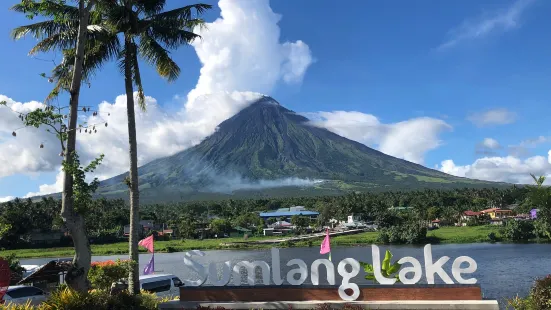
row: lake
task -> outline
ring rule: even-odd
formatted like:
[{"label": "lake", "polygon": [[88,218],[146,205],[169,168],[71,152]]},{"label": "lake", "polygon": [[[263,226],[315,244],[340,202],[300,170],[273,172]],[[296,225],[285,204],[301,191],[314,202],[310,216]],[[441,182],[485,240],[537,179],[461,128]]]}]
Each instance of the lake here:
[{"label": "lake", "polygon": [[[503,298],[527,295],[534,279],[551,274],[551,244],[448,244],[446,245],[432,245],[433,261],[442,256],[449,256],[450,260],[445,264],[443,269],[451,276],[451,264],[455,258],[464,255],[472,257],[477,263],[478,267],[473,276],[477,279],[482,288],[484,298],[497,299],[503,307]],[[226,261],[231,261],[233,265],[240,261],[264,260],[270,265],[271,259],[270,250],[262,250],[232,251],[205,251],[206,255],[202,257],[193,256],[193,259],[206,267],[212,262],[220,265]],[[155,270],[160,273],[172,273],[183,279],[197,279],[196,275],[183,264],[184,252],[178,253],[159,253],[155,255]],[[319,245],[309,248],[286,248],[280,249],[281,270],[284,277],[290,268],[286,266],[286,262],[294,258],[299,258],[303,260],[310,266],[311,262],[319,258],[327,258],[327,255],[319,255]],[[340,260],[348,257],[371,263],[371,246],[360,246],[356,247],[332,247],[332,260],[336,266]],[[423,265],[423,246],[379,246],[382,257],[386,249],[390,249],[394,256],[392,262],[406,256],[416,257]],[[92,261],[101,261],[120,258],[125,259],[126,255],[94,256]],[[46,258],[22,260],[21,264],[43,264],[51,260]],[[152,254],[141,254],[140,259],[140,273],[144,266],[149,260]],[[363,278],[363,272],[350,281],[359,284],[368,284],[372,283]],[[320,272],[320,284],[327,284],[325,268],[321,267]],[[341,277],[336,272],[336,284],[340,285]],[[310,276],[304,284],[310,284]],[[438,283],[439,276],[435,275]]]}]

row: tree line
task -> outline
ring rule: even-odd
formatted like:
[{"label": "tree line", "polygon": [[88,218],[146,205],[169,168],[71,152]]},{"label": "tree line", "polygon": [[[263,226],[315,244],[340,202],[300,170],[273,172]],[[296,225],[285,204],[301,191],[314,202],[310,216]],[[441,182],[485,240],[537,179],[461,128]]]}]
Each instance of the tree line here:
[{"label": "tree line", "polygon": [[[474,189],[399,191],[375,193],[353,193],[341,196],[299,197],[283,198],[185,202],[160,204],[142,205],[139,216],[143,220],[152,220],[174,230],[175,235],[181,238],[190,238],[194,236],[197,227],[210,227],[215,233],[222,233],[232,227],[239,226],[259,233],[264,224],[257,213],[295,206],[302,206],[320,213],[316,222],[308,224],[315,226],[325,226],[331,219],[346,220],[348,216],[353,214],[360,217],[363,221],[372,222],[383,229],[395,227],[395,231],[410,232],[412,241],[416,239],[415,223],[424,223],[437,218],[452,224],[458,221],[462,213],[467,210],[478,211],[492,207],[503,208],[513,206],[516,213],[527,213],[534,208],[540,209],[538,216],[542,219],[539,230],[551,232],[548,224],[550,204],[549,187],[537,186],[514,186],[504,189],[492,188]],[[61,201],[50,198],[45,198],[34,202],[29,199],[18,199],[0,205],[0,246],[6,249],[29,246],[29,236],[35,231],[48,231],[62,229],[64,224],[59,214],[61,207]],[[96,199],[89,201],[84,213],[86,233],[89,239],[95,242],[109,242],[120,239],[124,225],[130,224],[129,205],[123,200]],[[398,234],[388,230],[390,240],[399,240]],[[399,211],[406,206],[409,211]],[[512,231],[512,239],[516,238]]]}]

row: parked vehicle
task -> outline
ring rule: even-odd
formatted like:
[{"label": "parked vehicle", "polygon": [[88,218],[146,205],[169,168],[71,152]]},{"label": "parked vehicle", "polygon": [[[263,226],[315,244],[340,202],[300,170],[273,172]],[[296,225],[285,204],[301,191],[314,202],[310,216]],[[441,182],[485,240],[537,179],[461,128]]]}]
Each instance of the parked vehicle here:
[{"label": "parked vehicle", "polygon": [[183,282],[179,278],[174,275],[170,274],[154,274],[150,275],[143,275],[139,277],[140,286],[143,290],[154,293],[158,296],[162,297],[165,296],[179,296],[179,287],[183,285]]},{"label": "parked vehicle", "polygon": [[43,302],[47,299],[47,295],[41,289],[31,286],[20,285],[16,286],[9,286],[3,298],[0,303],[5,305],[9,304],[22,305],[26,304],[29,300],[31,305],[37,305]]}]

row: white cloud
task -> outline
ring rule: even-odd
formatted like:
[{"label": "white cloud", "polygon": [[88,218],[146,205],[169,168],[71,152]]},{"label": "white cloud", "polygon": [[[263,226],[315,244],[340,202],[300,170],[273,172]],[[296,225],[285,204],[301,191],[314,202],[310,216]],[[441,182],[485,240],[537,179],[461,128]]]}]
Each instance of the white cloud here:
[{"label": "white cloud", "polygon": [[[6,96],[0,94],[0,102],[5,100],[6,106],[0,106],[0,162],[3,163],[0,167],[0,178],[19,173],[32,173],[46,171],[53,171],[60,162],[59,152],[61,151],[60,144],[56,140],[55,136],[45,132],[45,128],[36,128],[28,127],[24,128],[17,112],[22,113],[26,113],[43,106],[42,103],[34,101],[23,103],[14,101]],[[16,137],[12,136],[12,131],[16,131]],[[40,144],[44,144],[44,148],[40,148]]]},{"label": "white cloud", "polygon": [[530,152],[529,150],[530,148],[534,148],[541,144],[543,144],[551,141],[551,137],[542,136],[540,136],[536,138],[532,138],[521,141],[519,144],[515,145],[510,145],[508,146],[509,154],[516,157],[524,157],[529,156]]},{"label": "white cloud", "polygon": [[[182,100],[182,108],[179,113],[169,114],[163,111],[154,98],[147,97],[147,112],[136,111],[139,164],[142,165],[156,158],[170,155],[196,144],[214,132],[219,123],[235,114],[263,93],[269,94],[280,81],[286,84],[300,83],[313,60],[309,46],[302,41],[290,42],[280,42],[279,15],[272,11],[267,0],[254,1],[240,0],[220,0],[221,17],[212,23],[208,23],[206,30],[197,30],[202,36],[202,40],[197,40],[193,45],[202,65],[197,85],[187,96],[187,100]],[[117,96],[113,103],[103,102],[98,105],[99,116],[80,116],[80,120],[93,124],[108,122],[108,128],[102,124],[97,127],[97,134],[78,134],[78,144],[82,165],[102,153],[106,156],[96,174],[102,179],[122,173],[128,169],[128,148],[126,108],[126,96]],[[58,142],[43,131],[36,129],[23,129],[16,139],[11,139],[11,131],[22,124],[17,116],[10,113],[0,113],[0,161],[14,164],[0,167],[0,177],[20,173],[53,171],[59,167],[60,162]],[[17,103],[10,99],[8,103],[12,108],[31,110],[40,106],[39,102]],[[55,185],[42,185],[39,192],[30,194],[45,194],[60,188],[57,181]],[[44,141],[44,150],[38,147]]]},{"label": "white cloud", "polygon": [[203,36],[202,40],[196,40],[193,45],[202,64],[201,73],[196,87],[188,95],[188,106],[192,108],[196,99],[201,95],[221,92],[248,91],[263,93],[270,93],[278,81],[282,80],[286,83],[294,83],[301,82],[306,71],[313,59],[308,45],[301,41],[280,43],[280,29],[278,25],[281,16],[273,12],[269,5],[269,0],[252,1],[246,0],[220,0],[221,17],[213,22],[208,24],[206,30],[197,31]]},{"label": "white cloud", "polygon": [[7,202],[12,200],[16,198],[17,197],[11,196],[8,196],[4,197],[0,197],[0,203]]},{"label": "white cloud", "polygon": [[541,156],[535,156],[527,158],[523,160],[513,156],[499,157],[486,157],[478,159],[472,164],[463,166],[457,165],[451,160],[447,160],[443,161],[438,169],[446,173],[462,177],[492,181],[496,181],[513,183],[530,184],[534,182],[529,174],[551,176],[551,149],[547,157]]},{"label": "white cloud", "polygon": [[521,17],[525,10],[536,0],[517,0],[510,6],[501,10],[488,14],[484,14],[476,19],[474,20],[466,20],[459,26],[451,30],[448,34],[449,38],[437,48],[440,50],[447,49],[455,46],[465,41],[480,39],[485,37],[493,33],[505,32],[519,27]]},{"label": "white cloud", "polygon": [[467,119],[479,127],[489,126],[494,125],[504,125],[513,123],[516,119],[516,113],[510,111],[504,108],[494,109],[483,112],[471,114]]},{"label": "white cloud", "polygon": [[59,172],[56,176],[56,182],[53,184],[44,184],[39,186],[39,191],[37,192],[30,192],[23,197],[23,198],[27,198],[35,196],[51,194],[61,192],[63,188],[63,174],[59,168]]},{"label": "white cloud", "polygon": [[500,145],[497,140],[490,138],[485,138],[482,142],[482,146],[483,146],[489,149],[496,149],[500,148]]},{"label": "white cloud", "polygon": [[483,154],[488,156],[492,156],[496,155],[496,150],[501,149],[501,146],[498,141],[492,138],[486,138],[481,142],[476,145],[476,153],[479,154]]},{"label": "white cloud", "polygon": [[327,112],[307,113],[307,115],[313,119],[312,124],[318,126],[326,128],[340,135],[367,145],[376,147],[383,153],[413,162],[422,164],[424,161],[424,156],[427,151],[437,148],[441,143],[439,139],[439,134],[446,130],[450,130],[452,127],[442,120],[425,117],[411,119],[401,122],[389,124],[383,124],[374,115],[353,111],[336,111],[332,112]]}]

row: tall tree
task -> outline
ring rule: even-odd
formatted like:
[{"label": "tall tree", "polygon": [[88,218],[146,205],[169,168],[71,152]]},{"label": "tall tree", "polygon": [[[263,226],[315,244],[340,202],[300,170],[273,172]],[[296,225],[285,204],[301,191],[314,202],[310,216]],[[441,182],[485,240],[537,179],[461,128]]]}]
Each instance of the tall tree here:
[{"label": "tall tree", "polygon": [[[104,63],[116,57],[124,76],[127,106],[130,170],[126,180],[130,193],[130,226],[129,251],[131,260],[139,261],[138,251],[139,213],[139,189],[137,163],[137,146],[134,101],[134,85],[137,89],[138,104],[142,111],[146,109],[138,59],[141,58],[156,66],[158,74],[172,82],[180,75],[180,69],[169,55],[169,50],[189,44],[199,37],[193,30],[204,25],[204,21],[198,17],[213,6],[204,4],[194,4],[163,12],[166,0],[97,0],[96,10],[92,16],[94,26],[88,28],[88,34],[92,35],[85,59],[84,66],[79,69],[86,79],[92,75]],[[55,97],[61,91],[67,88],[70,73],[77,70],[71,70],[71,62],[75,61],[75,69],[79,53],[78,44],[76,49],[70,49],[68,45],[74,38],[74,15],[71,14],[73,23],[57,24],[46,29],[42,29],[42,33],[46,32],[51,39],[38,43],[39,49],[48,50],[54,47],[64,47],[64,62],[57,66],[53,73],[57,83],[50,97]],[[134,293],[139,293],[139,273],[138,264],[134,264],[129,276],[129,290]],[[118,39],[119,34],[124,38],[124,44],[121,45]],[[73,93],[71,84],[70,93]],[[57,6],[55,11],[59,13]]]},{"label": "tall tree", "polygon": [[[31,33],[41,41],[30,53],[51,49],[54,46],[58,47],[62,41],[65,47],[74,48],[74,62],[72,63],[70,85],[68,89],[70,96],[68,122],[67,127],[62,129],[61,137],[64,160],[63,161],[63,183],[61,216],[73,240],[75,251],[72,267],[66,277],[66,281],[71,288],[80,291],[87,291],[89,286],[87,276],[91,261],[91,251],[84,227],[84,219],[75,208],[74,185],[74,172],[78,171],[78,158],[76,154],[76,135],[80,90],[83,78],[83,68],[85,49],[87,41],[90,13],[97,0],[78,0],[78,9],[65,4],[64,0],[24,0],[11,9],[24,13],[30,18],[40,15],[50,19],[43,22],[16,28],[13,32],[13,38],[18,39]],[[38,117],[49,116],[38,113]],[[68,37],[64,41],[63,33]]]},{"label": "tall tree", "polygon": [[[130,258],[134,261],[138,261],[139,201],[138,167],[134,93],[134,85],[137,89],[138,104],[142,111],[146,109],[144,93],[140,74],[138,58],[142,58],[151,64],[155,65],[159,75],[171,81],[175,80],[180,74],[180,68],[171,58],[168,50],[189,44],[200,36],[192,30],[204,25],[204,21],[197,17],[212,6],[203,4],[190,5],[164,12],[166,0],[125,0],[118,2],[118,5],[105,7],[108,24],[112,25],[116,33],[122,33],[124,40],[124,45],[119,60],[120,67],[124,73],[125,88],[127,100],[128,134],[129,144],[129,160],[130,164],[129,175],[126,180],[130,193],[130,232],[129,244]],[[139,275],[138,264],[135,264],[129,275],[129,290],[133,293],[139,293]],[[193,11],[197,12],[195,17]]]}]

